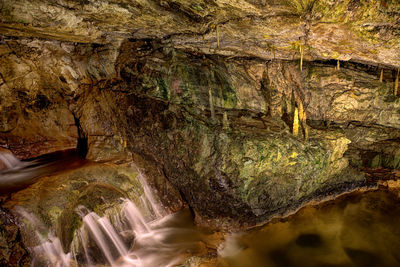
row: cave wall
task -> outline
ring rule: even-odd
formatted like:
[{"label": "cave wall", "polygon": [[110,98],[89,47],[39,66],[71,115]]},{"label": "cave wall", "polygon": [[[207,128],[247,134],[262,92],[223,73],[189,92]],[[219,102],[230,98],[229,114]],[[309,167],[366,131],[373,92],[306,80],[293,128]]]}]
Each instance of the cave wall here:
[{"label": "cave wall", "polygon": [[115,50],[97,48],[93,46],[47,40],[41,40],[29,38],[18,39],[1,37],[0,42],[0,62],[0,96],[1,113],[0,128],[0,144],[8,148],[21,158],[34,157],[46,153],[64,149],[76,147],[77,143],[78,133],[73,111],[75,102],[74,98],[80,93],[79,88],[84,84],[92,83],[93,80],[110,76],[115,72],[112,62]]},{"label": "cave wall", "polygon": [[372,1],[356,0],[323,1],[305,0],[275,0],[271,1],[259,0],[218,1],[206,0],[151,0],[129,1],[105,0],[36,0],[27,2],[23,0],[2,0],[0,7],[0,33],[6,36],[33,37],[85,43],[99,43],[104,44],[122,41],[128,38],[143,39],[161,39],[166,43],[172,43],[175,47],[203,54],[214,54],[239,57],[254,57],[266,59],[275,58],[291,60],[300,58],[299,45],[303,44],[305,60],[332,59],[378,64],[391,68],[399,67],[398,57],[400,45],[399,36],[399,1],[387,0]]},{"label": "cave wall", "polygon": [[[147,40],[131,40],[122,44],[116,64],[120,78],[101,85],[98,91],[93,92],[101,106],[105,118],[112,117],[114,132],[123,129],[121,138],[130,151],[152,162],[180,192],[197,214],[200,222],[221,226],[229,221],[229,225],[262,222],[271,216],[294,209],[306,201],[349,190],[366,183],[360,167],[371,167],[375,156],[382,157],[391,168],[398,168],[399,139],[398,120],[398,97],[393,96],[393,72],[386,71],[384,83],[379,82],[379,68],[350,62],[343,64],[339,70],[329,62],[306,62],[302,71],[297,61],[272,60],[266,63],[256,59],[231,59],[217,56],[207,57],[187,53]],[[306,114],[308,138],[304,130],[297,138],[291,134],[295,107],[299,107],[301,101]],[[87,109],[93,104],[84,99],[83,110],[88,114]],[[390,146],[381,146],[382,142]]]}]

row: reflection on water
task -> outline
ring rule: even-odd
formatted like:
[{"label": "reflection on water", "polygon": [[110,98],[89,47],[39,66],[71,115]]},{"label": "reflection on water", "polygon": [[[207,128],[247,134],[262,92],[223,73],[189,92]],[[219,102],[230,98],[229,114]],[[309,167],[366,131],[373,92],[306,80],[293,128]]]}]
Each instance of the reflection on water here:
[{"label": "reflection on water", "polygon": [[81,166],[85,162],[74,148],[70,150],[60,151],[44,155],[30,160],[20,161],[11,154],[0,151],[0,161],[7,166],[2,171],[0,168],[0,193],[7,193],[21,189],[35,182],[40,176],[51,175],[61,171],[63,171]]},{"label": "reflection on water", "polygon": [[400,266],[400,201],[397,193],[381,190],[372,192],[360,193],[353,193],[319,205],[305,207],[294,215],[282,220],[273,222],[257,230],[244,234],[231,235],[220,248],[220,265],[236,267],[273,266],[373,266]]}]

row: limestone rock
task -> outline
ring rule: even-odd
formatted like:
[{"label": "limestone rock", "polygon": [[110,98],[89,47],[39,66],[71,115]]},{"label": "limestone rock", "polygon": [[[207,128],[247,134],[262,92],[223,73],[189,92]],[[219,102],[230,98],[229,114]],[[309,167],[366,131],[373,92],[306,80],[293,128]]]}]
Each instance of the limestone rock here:
[{"label": "limestone rock", "polygon": [[[140,1],[3,0],[0,7],[0,146],[8,148],[21,158],[29,158],[48,152],[73,147],[83,140],[88,143],[88,158],[95,161],[130,162],[133,158],[139,170],[149,176],[149,181],[166,200],[178,192],[196,214],[198,222],[220,226],[244,227],[265,221],[275,215],[288,212],[313,199],[317,199],[365,185],[362,168],[374,166],[400,168],[400,152],[399,96],[394,94],[400,47],[399,29],[400,5],[395,1],[305,1],[306,5],[296,5],[294,1],[268,1],[248,0],[228,1],[184,0]],[[299,133],[297,137],[291,135],[295,110],[299,111]],[[383,68],[382,83],[379,78]]]}]

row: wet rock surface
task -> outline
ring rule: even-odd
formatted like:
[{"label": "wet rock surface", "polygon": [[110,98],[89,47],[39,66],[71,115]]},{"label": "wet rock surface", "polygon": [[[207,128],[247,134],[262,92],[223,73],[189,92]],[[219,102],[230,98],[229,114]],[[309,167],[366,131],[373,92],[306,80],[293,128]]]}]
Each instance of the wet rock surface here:
[{"label": "wet rock surface", "polygon": [[3,266],[30,266],[31,259],[28,251],[25,244],[23,242],[21,235],[20,226],[15,218],[11,214],[7,209],[1,208],[0,211],[0,223],[1,221],[0,230],[0,264]]}]

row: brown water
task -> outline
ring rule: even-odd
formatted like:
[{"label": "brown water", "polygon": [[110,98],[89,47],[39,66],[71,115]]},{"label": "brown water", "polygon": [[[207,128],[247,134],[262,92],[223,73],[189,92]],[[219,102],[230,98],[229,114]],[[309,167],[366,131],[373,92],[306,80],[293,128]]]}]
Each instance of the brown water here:
[{"label": "brown water", "polygon": [[378,190],[373,192],[357,193],[348,194],[335,200],[313,206],[308,206],[302,209],[294,215],[282,220],[277,220],[259,229],[243,234],[238,234],[228,237],[225,243],[221,246],[219,264],[221,266],[241,267],[274,266],[363,266],[400,266],[400,200],[397,192],[391,192],[384,190]]}]

